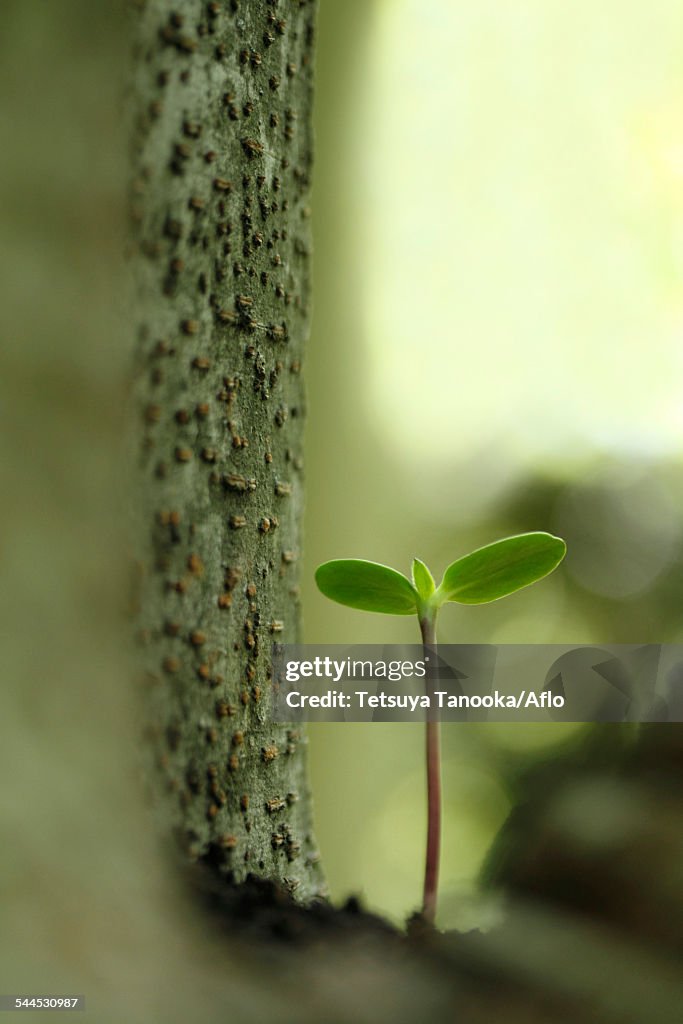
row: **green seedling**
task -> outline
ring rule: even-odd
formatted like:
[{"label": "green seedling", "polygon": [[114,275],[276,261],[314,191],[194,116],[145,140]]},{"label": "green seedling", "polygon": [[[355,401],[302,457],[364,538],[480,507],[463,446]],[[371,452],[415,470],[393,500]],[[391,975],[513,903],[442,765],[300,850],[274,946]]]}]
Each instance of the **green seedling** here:
[{"label": "green seedling", "polygon": [[[502,539],[459,558],[447,568],[438,587],[428,567],[416,557],[412,562],[412,581],[396,570],[377,563],[356,559],[331,560],[320,565],[315,574],[317,585],[323,594],[338,603],[362,610],[399,615],[417,614],[425,651],[435,656],[437,649],[436,624],[439,610],[447,602],[471,605],[489,603],[509,595],[545,577],[559,565],[566,553],[566,543],[561,539],[544,532],[531,532]],[[430,923],[434,921],[437,901],[441,823],[440,742],[439,723],[428,719],[426,725],[426,751],[428,819],[422,917]]]}]

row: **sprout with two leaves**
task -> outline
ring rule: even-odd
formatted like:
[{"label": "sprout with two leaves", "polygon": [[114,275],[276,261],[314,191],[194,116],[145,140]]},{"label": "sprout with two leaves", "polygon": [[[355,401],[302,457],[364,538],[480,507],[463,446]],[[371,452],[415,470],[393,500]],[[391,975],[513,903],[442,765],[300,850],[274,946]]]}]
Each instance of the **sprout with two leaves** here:
[{"label": "sprout with two leaves", "polygon": [[[564,540],[544,532],[531,532],[502,539],[476,550],[452,563],[446,570],[438,588],[428,567],[417,558],[413,560],[412,581],[396,570],[377,563],[356,559],[331,560],[320,565],[315,574],[317,585],[323,594],[338,603],[362,610],[400,615],[417,614],[424,648],[436,654],[436,623],[439,609],[447,602],[471,605],[496,601],[538,581],[553,571],[565,557],[566,547]],[[441,825],[440,738],[439,722],[428,719],[426,725],[426,752],[428,819],[422,915],[429,924],[434,922],[437,900]]]}]

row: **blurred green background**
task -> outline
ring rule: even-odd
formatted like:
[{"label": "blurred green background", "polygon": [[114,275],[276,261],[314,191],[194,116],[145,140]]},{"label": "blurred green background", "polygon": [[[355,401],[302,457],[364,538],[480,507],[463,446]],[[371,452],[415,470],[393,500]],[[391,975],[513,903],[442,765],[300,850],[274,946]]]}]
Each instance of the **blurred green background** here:
[{"label": "blurred green background", "polygon": [[[312,584],[313,568],[328,557],[365,557],[407,570],[415,554],[439,572],[459,554],[506,533],[548,528],[566,538],[570,553],[560,574],[500,605],[446,609],[440,628],[444,642],[681,642],[679,610],[683,598],[680,445],[683,416],[683,299],[683,20],[676,0],[656,0],[646,5],[530,0],[522,6],[492,0],[464,5],[435,0],[323,0],[320,13],[316,122],[314,329],[307,363],[308,409],[305,639],[309,642],[417,642],[416,625],[407,619],[362,614],[325,601]],[[419,905],[425,821],[422,730],[418,725],[321,725],[310,729],[318,834],[333,896],[362,892],[371,906],[399,921]],[[450,726],[444,728],[445,829],[440,923],[446,927],[484,919],[471,893],[487,852],[514,799],[513,779],[534,761],[569,756],[587,729],[577,726]]]}]

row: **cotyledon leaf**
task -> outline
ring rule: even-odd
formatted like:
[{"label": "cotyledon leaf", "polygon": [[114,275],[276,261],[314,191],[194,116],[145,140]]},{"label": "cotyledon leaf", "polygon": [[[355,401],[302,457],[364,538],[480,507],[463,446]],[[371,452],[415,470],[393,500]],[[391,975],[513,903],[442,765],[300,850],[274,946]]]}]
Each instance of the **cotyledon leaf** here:
[{"label": "cotyledon leaf", "polygon": [[322,563],[315,572],[316,583],[323,594],[338,603],[362,610],[402,615],[415,614],[417,607],[418,595],[409,580],[396,570],[378,563],[357,559],[339,559]]},{"label": "cotyledon leaf", "polygon": [[486,603],[500,599],[541,579],[554,570],[566,555],[566,544],[562,539],[545,532],[532,532],[502,539],[472,552],[457,560],[447,568],[437,593],[440,603],[449,601],[466,604]]}]

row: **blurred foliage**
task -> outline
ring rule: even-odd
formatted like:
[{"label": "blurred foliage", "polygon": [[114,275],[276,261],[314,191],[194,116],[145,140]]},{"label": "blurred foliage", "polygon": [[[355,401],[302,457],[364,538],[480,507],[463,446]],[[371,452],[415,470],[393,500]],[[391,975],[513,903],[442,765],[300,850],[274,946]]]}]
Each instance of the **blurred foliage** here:
[{"label": "blurred foliage", "polygon": [[[413,556],[426,560],[437,576],[452,558],[503,535],[546,529],[567,539],[569,555],[558,573],[506,603],[444,609],[439,628],[443,643],[680,642],[683,589],[683,480],[676,436],[681,383],[671,322],[680,322],[680,280],[672,247],[683,209],[670,190],[672,164],[647,162],[675,150],[681,126],[655,115],[680,103],[672,28],[681,14],[662,0],[646,26],[636,11],[624,19],[612,3],[621,34],[610,36],[608,15],[533,2],[522,17],[493,3],[465,10],[438,2],[322,4],[318,57],[316,216],[316,305],[307,371],[309,406],[305,629],[308,642],[419,642],[414,622],[331,606],[313,588],[313,568],[327,558],[366,557],[408,573]],[[373,906],[399,921],[419,904],[425,812],[422,729],[416,725],[347,725],[310,728],[319,837],[334,896],[361,891]],[[478,875],[500,824],[524,794],[529,771],[545,765],[549,776],[595,757],[590,725],[449,725],[444,728],[445,825],[441,925],[488,919],[490,905],[471,899]],[[623,755],[623,729],[598,729],[597,746],[616,764]],[[652,45],[637,82],[629,79],[643,31]],[[587,17],[591,47],[573,64],[561,55],[584,44]],[[566,309],[578,289],[590,290],[590,299]],[[633,127],[657,122],[656,136]],[[584,355],[568,364],[567,346]],[[581,402],[575,391],[591,380]],[[555,191],[545,178],[558,172]],[[603,375],[609,357],[615,374]]]}]

